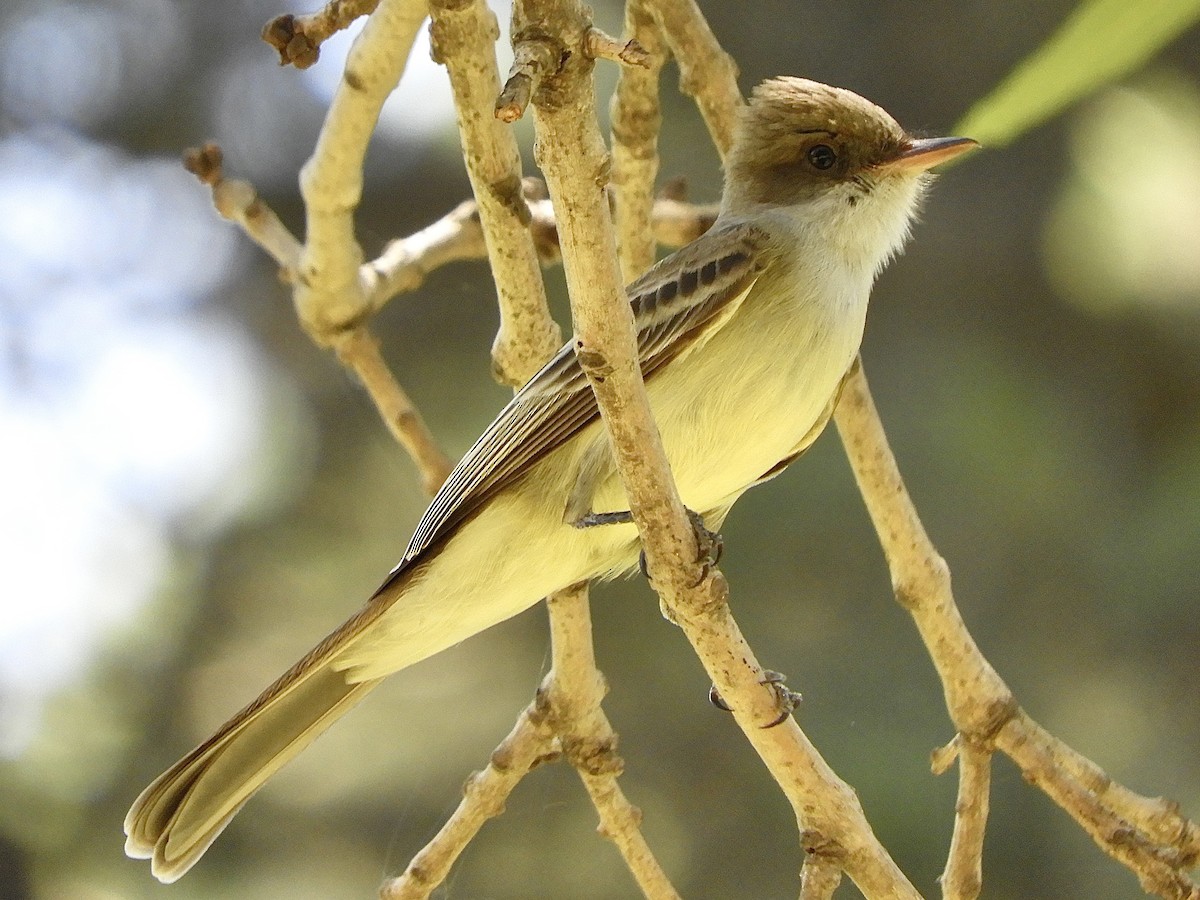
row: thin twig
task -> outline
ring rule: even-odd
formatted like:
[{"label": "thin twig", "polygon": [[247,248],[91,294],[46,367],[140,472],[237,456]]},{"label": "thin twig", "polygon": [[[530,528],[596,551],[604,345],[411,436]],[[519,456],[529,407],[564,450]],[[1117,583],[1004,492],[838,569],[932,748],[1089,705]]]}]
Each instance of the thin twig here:
[{"label": "thin twig", "polygon": [[720,45],[694,0],[653,0],[651,7],[680,70],[680,89],[695,100],[722,159],[726,156],[731,146],[738,114],[744,103],[737,85],[738,68],[734,60]]},{"label": "thin twig", "polygon": [[1104,851],[1131,869],[1147,891],[1176,900],[1200,898],[1200,890],[1185,874],[1196,863],[1200,849],[1197,826],[1181,816],[1173,805],[1112,788],[1110,780],[1095,765],[1046,732],[1019,708],[1009,689],[982,654],[966,628],[953,597],[948,568],[929,540],[906,490],[873,403],[861,365],[856,363],[844,384],[835,419],[862,494],[887,559],[898,601],[911,613],[942,682],[950,717],[964,740],[982,748],[995,747],[1010,756],[1025,776],[1074,818]]},{"label": "thin twig", "polygon": [[354,327],[371,313],[372,307],[358,272],[364,256],[355,237],[353,215],[362,195],[364,155],[385,99],[398,84],[418,29],[428,13],[425,0],[381,0],[351,48],[343,75],[333,97],[313,153],[301,171],[300,181],[306,214],[306,237],[294,297],[300,322],[318,343],[327,344],[338,331]]},{"label": "thin twig", "polygon": [[[416,290],[434,269],[454,261],[486,258],[487,251],[475,201],[468,199],[440,219],[411,235],[388,242],[378,258],[362,265],[360,276],[373,310],[377,310],[395,295]],[[652,248],[655,242],[666,247],[680,247],[696,239],[711,227],[719,210],[715,204],[692,204],[661,197],[654,200],[651,209]],[[523,183],[530,217],[529,231],[539,263],[544,267],[562,262],[553,205],[548,199],[536,199],[535,180],[526,178]]]},{"label": "thin twig", "polygon": [[914,617],[941,679],[951,719],[960,733],[975,740],[987,741],[1015,714],[1017,706],[1010,690],[984,657],[970,634],[952,597],[949,568],[934,548],[907,493],[873,403],[860,361],[856,361],[845,381],[834,417],[888,563],[896,598]]},{"label": "thin twig", "polygon": [[495,102],[494,115],[503,122],[510,123],[522,117],[543,79],[556,71],[560,61],[556,47],[552,42],[541,37],[536,27],[531,27],[526,33],[513,33],[514,58],[509,75]]},{"label": "thin twig", "polygon": [[[331,336],[330,342],[343,365],[350,370],[365,388],[390,431],[416,464],[426,493],[432,495],[446,478],[452,466],[406,393],[387,367],[380,354],[377,342],[364,324]],[[217,145],[211,143],[185,153],[184,166],[211,188],[215,207],[222,216],[236,223],[280,265],[284,280],[295,284],[302,247],[299,242],[260,197],[249,182],[224,178],[222,152]]]},{"label": "thin twig", "polygon": [[991,749],[975,746],[958,735],[952,743],[959,767],[959,781],[953,833],[946,866],[941,879],[944,900],[974,900],[982,891],[982,858],[989,805],[991,762]]},{"label": "thin twig", "polygon": [[[1170,900],[1200,900],[1200,888],[1186,873],[1197,865],[1196,825],[1179,815],[1176,808],[1173,816],[1178,826],[1167,840],[1157,838],[1158,828],[1149,833],[1142,830],[1138,819],[1126,819],[1086,785],[1073,777],[1072,766],[1063,760],[1077,754],[1027,716],[1021,709],[995,736],[995,745],[1018,765],[1027,781],[1039,788],[1076,821],[1104,852],[1121,862],[1137,876],[1144,890]],[[1155,817],[1155,824],[1160,827],[1165,823]],[[1155,802],[1142,798],[1148,804]]]},{"label": "thin twig", "polygon": [[655,247],[651,226],[654,184],[659,166],[657,144],[661,121],[659,94],[659,75],[665,60],[665,50],[660,30],[646,7],[645,0],[627,0],[625,14],[625,32],[643,48],[647,64],[641,67],[623,66],[610,106],[612,136],[614,213],[618,250],[624,280],[629,283],[654,263]]},{"label": "thin twig", "polygon": [[[432,270],[453,261],[487,256],[475,201],[465,201],[441,219],[408,237],[389,243],[379,258],[361,267],[360,277],[373,311],[396,293],[416,290]],[[328,337],[341,359],[364,385],[388,427],[417,464],[426,493],[434,492],[453,466],[439,447],[411,400],[383,362],[373,336],[362,326]],[[276,261],[286,282],[295,282],[302,246],[248,181],[225,178],[221,148],[212,142],[185,154],[184,166],[211,189],[216,210],[224,217],[240,225],[246,234]],[[715,216],[715,208],[661,200],[654,205],[654,225],[662,244],[680,246],[707,230]],[[559,260],[557,235],[552,205],[547,199],[530,204],[534,253],[547,266]],[[531,370],[541,364],[528,349]],[[521,345],[520,330],[513,337],[514,346]]]},{"label": "thin twig", "polygon": [[347,331],[340,332],[332,338],[332,346],[343,365],[355,374],[368,393],[392,435],[415,462],[421,475],[423,490],[431,497],[450,474],[453,464],[441,450],[420,414],[381,357],[378,342],[364,324]]},{"label": "thin twig", "polygon": [[381,900],[424,900],[446,877],[458,857],[486,822],[502,813],[509,795],[527,773],[554,752],[555,741],[544,712],[535,701],[522,713],[513,729],[493,753],[486,768],[472,775],[464,785],[464,798],[439,832],[411,861],[403,874],[385,883],[380,890]]},{"label": "thin twig", "polygon": [[1179,804],[1161,797],[1144,797],[1115,782],[1097,765],[1045,731],[1038,739],[1043,740],[1050,746],[1057,764],[1106,806],[1122,818],[1130,822],[1161,846],[1175,849],[1194,866],[1200,855],[1200,826],[1182,815]]},{"label": "thin twig", "polygon": [[799,896],[800,900],[832,900],[835,892],[841,881],[842,871],[838,864],[815,853],[809,853],[806,857],[801,869],[801,888]]},{"label": "thin twig", "polygon": [[187,150],[182,161],[185,168],[211,189],[214,206],[221,216],[239,225],[248,236],[276,261],[288,281],[294,277],[301,253],[301,244],[257,193],[256,189],[248,181],[224,178],[223,153],[220,146],[210,141],[201,147]]},{"label": "thin twig", "polygon": [[531,217],[522,189],[521,159],[513,132],[494,116],[494,105],[500,86],[494,46],[500,32],[495,16],[482,0],[432,0],[431,5],[431,40],[435,59],[446,65],[453,89],[460,139],[497,290],[501,324],[492,348],[493,373],[499,381],[513,387],[521,387],[562,344],[562,333],[549,311],[536,250],[528,229]]},{"label": "thin twig", "polygon": [[454,261],[486,258],[486,247],[475,200],[467,200],[433,223],[410,235],[388,242],[378,257],[362,266],[360,277],[373,311],[378,311],[393,296],[418,290],[432,271]]},{"label": "thin twig", "polygon": [[623,41],[613,37],[599,28],[591,27],[585,35],[584,42],[584,52],[592,59],[604,59],[627,66],[647,68],[649,64],[647,50],[634,38]]},{"label": "thin twig", "polygon": [[304,15],[287,14],[278,16],[267,22],[261,33],[262,39],[276,49],[280,56],[280,65],[293,65],[300,70],[310,67],[318,61],[321,44],[335,33],[346,28],[360,16],[372,14],[380,0],[332,0],[315,13]]},{"label": "thin twig", "polygon": [[646,898],[656,900],[678,900],[678,896],[641,832],[641,811],[628,801],[617,780],[624,766],[616,751],[617,737],[600,704],[607,689],[594,657],[587,585],[578,585],[548,598],[554,664],[544,687],[554,730],[558,734],[565,758],[575,767],[599,815],[599,832],[614,842]]}]

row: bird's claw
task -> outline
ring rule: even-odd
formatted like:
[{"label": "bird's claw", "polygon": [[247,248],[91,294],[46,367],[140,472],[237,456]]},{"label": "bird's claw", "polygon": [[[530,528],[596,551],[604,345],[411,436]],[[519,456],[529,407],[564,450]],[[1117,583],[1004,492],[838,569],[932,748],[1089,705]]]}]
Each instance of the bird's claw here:
[{"label": "bird's claw", "polygon": [[719,562],[723,554],[724,546],[723,538],[719,533],[709,530],[700,514],[688,508],[687,512],[695,533],[698,547],[697,563],[701,564],[701,575],[693,587],[697,586],[707,578],[711,571]]},{"label": "bird's claw", "polygon": [[[761,727],[765,729],[776,727],[788,718],[802,701],[802,695],[786,687],[786,676],[781,673],[770,670],[764,670],[764,677],[759,683],[765,686],[769,686],[774,694],[780,711],[779,718]],[[731,708],[721,695],[715,684],[710,687],[709,694],[709,701],[717,708],[727,712],[732,712]]]},{"label": "bird's claw", "polygon": [[[723,555],[724,543],[721,535],[708,529],[701,515],[690,509],[685,509],[697,540],[698,552],[696,562],[702,567],[699,579],[691,587],[695,587],[704,582]],[[638,569],[646,581],[654,582],[649,572],[644,548],[639,554]]]}]

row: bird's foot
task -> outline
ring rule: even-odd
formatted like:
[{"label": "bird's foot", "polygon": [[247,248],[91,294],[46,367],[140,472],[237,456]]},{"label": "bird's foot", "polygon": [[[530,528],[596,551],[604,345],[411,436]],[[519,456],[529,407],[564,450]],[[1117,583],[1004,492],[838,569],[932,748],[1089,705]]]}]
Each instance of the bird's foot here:
[{"label": "bird's foot", "polygon": [[[707,578],[711,571],[719,562],[723,554],[724,544],[722,536],[718,533],[709,530],[700,514],[690,509],[685,509],[692,525],[697,540],[698,552],[696,561],[701,567],[701,574],[693,586],[698,586]],[[642,550],[639,555],[639,570],[647,581],[654,582],[648,570],[645,552]]]},{"label": "bird's foot", "polygon": [[[780,712],[778,718],[763,726],[764,729],[775,727],[787,719],[802,701],[802,695],[786,687],[786,676],[781,673],[770,670],[764,670],[764,677],[759,683],[770,687],[775,696],[777,706]],[[709,691],[709,700],[717,708],[727,712],[733,712],[714,684]]]}]

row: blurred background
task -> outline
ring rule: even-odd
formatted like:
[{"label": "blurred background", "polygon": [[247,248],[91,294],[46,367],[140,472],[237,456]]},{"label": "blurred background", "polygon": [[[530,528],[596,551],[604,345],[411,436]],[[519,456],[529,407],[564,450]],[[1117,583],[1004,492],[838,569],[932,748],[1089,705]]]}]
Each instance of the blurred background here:
[{"label": "blurred background", "polygon": [[[541,606],[395,678],[260,792],[186,879],[167,889],[122,854],[121,818],[138,791],[360,605],[397,560],[424,505],[412,465],[388,437],[364,394],[302,334],[271,262],[210,208],[207,193],[180,168],[180,151],[210,138],[224,145],[229,175],[251,179],[288,224],[302,229],[296,171],[310,153],[349,38],[329,42],[313,70],[281,69],[258,29],[286,7],[272,0],[179,4],[164,0],[7,0],[0,17],[0,898],[368,898],[433,835],[535,689],[548,661]],[[1196,615],[1200,522],[1200,30],[1192,29],[1141,70],[1003,150],[980,153],[939,180],[910,251],[885,273],[875,293],[863,352],[877,401],[918,508],[954,573],[957,597],[979,643],[1034,717],[1129,786],[1200,812],[1200,626]],[[739,504],[724,530],[734,610],[761,659],[805,694],[799,720],[838,772],[855,786],[880,837],[921,890],[934,895],[952,824],[956,776],[932,777],[927,754],[953,736],[936,678],[907,615],[892,601],[886,569],[833,428],[798,465]],[[613,688],[606,709],[622,736],[626,793],[643,808],[649,841],[685,897],[795,897],[799,862],[791,813],[729,718],[708,705],[704,672],[638,579],[593,591],[599,658]],[[860,0],[762,0],[752,5],[709,0],[700,4],[741,69],[743,90],[771,74],[798,74],[849,87],[877,101],[913,130],[942,134],[1063,21],[1073,2],[881,4]],[[633,897],[637,892],[569,767],[537,770],[467,851],[439,897]],[[389,360],[450,454],[461,455],[509,395],[489,378],[488,352],[497,320],[487,268],[474,262],[438,270],[420,292],[391,301],[376,323]],[[372,146],[358,229],[367,254],[437,218],[468,195],[445,78],[422,37]],[[996,764],[984,883],[989,898],[1142,897],[1139,886],[1001,758]],[[719,162],[672,66],[665,72],[662,177],[686,176],[696,201],[719,196]],[[619,4],[594,2],[600,25],[621,32]],[[563,314],[562,273],[546,276]],[[617,74],[604,64],[597,75],[606,96]],[[531,132],[519,125],[528,170]]]}]

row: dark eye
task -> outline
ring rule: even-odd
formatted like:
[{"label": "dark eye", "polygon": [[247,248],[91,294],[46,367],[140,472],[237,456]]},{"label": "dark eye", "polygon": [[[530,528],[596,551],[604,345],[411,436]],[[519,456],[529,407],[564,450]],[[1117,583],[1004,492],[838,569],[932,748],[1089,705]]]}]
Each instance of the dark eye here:
[{"label": "dark eye", "polygon": [[832,148],[824,144],[819,144],[810,148],[807,152],[807,159],[813,167],[819,170],[827,170],[834,166],[837,160],[837,154]]}]

